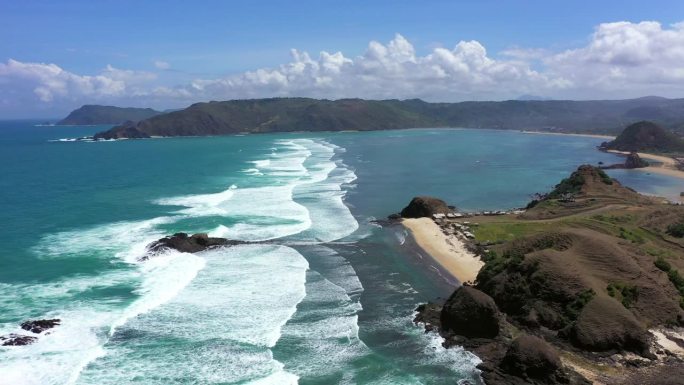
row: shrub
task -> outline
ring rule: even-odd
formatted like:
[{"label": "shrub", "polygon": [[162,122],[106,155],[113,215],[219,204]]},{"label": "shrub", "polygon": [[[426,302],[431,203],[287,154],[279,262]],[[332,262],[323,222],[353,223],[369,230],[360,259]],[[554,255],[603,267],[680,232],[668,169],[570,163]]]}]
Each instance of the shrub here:
[{"label": "shrub", "polygon": [[657,268],[665,272],[669,272],[671,269],[671,265],[662,257],[658,257],[654,263]]},{"label": "shrub", "polygon": [[624,307],[629,308],[638,298],[638,287],[633,285],[626,284],[620,283],[610,283],[607,287],[607,291],[610,296],[620,300]]},{"label": "shrub", "polygon": [[578,293],[576,298],[566,306],[566,313],[571,320],[576,320],[579,314],[584,307],[596,294],[593,289],[588,289]]},{"label": "shrub", "polygon": [[668,226],[667,231],[668,234],[674,237],[680,238],[684,237],[684,220],[683,222],[679,222]]}]

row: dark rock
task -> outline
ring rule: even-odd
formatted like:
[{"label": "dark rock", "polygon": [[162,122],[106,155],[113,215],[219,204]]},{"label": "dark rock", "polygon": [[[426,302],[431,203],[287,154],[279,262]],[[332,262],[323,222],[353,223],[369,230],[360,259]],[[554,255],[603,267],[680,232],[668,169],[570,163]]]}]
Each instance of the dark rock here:
[{"label": "dark rock", "polygon": [[393,213],[395,214],[390,214],[388,217],[389,220],[396,220],[401,219],[401,215],[397,213]]},{"label": "dark rock", "polygon": [[177,233],[171,236],[168,236],[154,242],[147,246],[148,253],[140,259],[144,260],[148,259],[150,254],[158,253],[170,249],[177,250],[182,252],[193,253],[199,252],[207,249],[224,246],[230,246],[247,243],[242,241],[229,240],[224,238],[207,237],[209,235],[202,233],[196,234],[189,236],[185,233]]},{"label": "dark rock", "polygon": [[553,378],[557,370],[561,368],[561,362],[560,357],[556,349],[538,337],[529,335],[522,335],[512,342],[501,364],[501,368],[506,372],[522,378],[545,379],[549,380]]},{"label": "dark rock", "polygon": [[604,166],[600,168],[604,169],[632,169],[648,167],[650,163],[640,158],[637,152],[631,152],[627,157],[624,163],[620,164],[615,164],[608,166]]},{"label": "dark rock", "polygon": [[60,319],[44,319],[40,320],[36,320],[26,321],[20,325],[22,329],[38,334],[44,331],[52,328],[58,325],[60,325],[61,321]]},{"label": "dark rock", "polygon": [[631,152],[628,156],[625,162],[625,168],[630,169],[648,167],[649,163],[648,162],[641,159],[637,152]]},{"label": "dark rock", "polygon": [[431,216],[438,213],[445,214],[451,212],[447,205],[443,200],[437,198],[425,196],[419,196],[412,199],[408,206],[401,211],[401,217],[406,218],[433,217]]},{"label": "dark rock", "polygon": [[499,333],[502,317],[493,299],[486,294],[472,287],[462,286],[456,290],[444,305],[440,317],[441,327],[444,332],[450,332],[467,337],[495,338]]},{"label": "dark rock", "polygon": [[0,341],[2,346],[21,346],[28,345],[34,343],[37,339],[37,337],[23,335],[15,334],[10,334],[7,336],[0,336]]},{"label": "dark rock", "polygon": [[613,298],[598,296],[590,301],[582,310],[570,333],[571,342],[581,348],[592,351],[630,351],[650,358],[648,333],[643,325],[639,323],[633,314]]},{"label": "dark rock", "polygon": [[414,323],[424,323],[426,331],[439,331],[440,327],[440,317],[443,306],[433,303],[420,304],[416,309],[417,314],[414,319]]}]

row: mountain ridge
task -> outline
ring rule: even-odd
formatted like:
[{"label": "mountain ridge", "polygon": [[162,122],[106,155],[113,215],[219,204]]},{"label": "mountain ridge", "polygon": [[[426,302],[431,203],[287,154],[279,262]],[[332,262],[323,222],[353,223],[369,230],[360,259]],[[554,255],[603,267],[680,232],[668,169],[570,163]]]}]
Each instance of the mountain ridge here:
[{"label": "mountain ridge", "polygon": [[391,100],[284,98],[269,98],[206,102],[196,103],[183,110],[157,115],[134,124],[122,125],[97,135],[101,140],[128,137],[171,136],[199,136],[250,133],[306,131],[338,131],[349,130],[368,131],[390,129],[436,127],[450,127],[534,130],[567,133],[593,133],[616,134],[626,125],[641,120],[651,119],[672,128],[684,131],[684,99],[639,99],[596,101],[526,101],[512,100],[497,102],[430,103],[419,99]]},{"label": "mountain ridge", "polygon": [[111,124],[121,124],[128,121],[139,121],[164,113],[149,108],[123,107],[96,105],[84,105],[73,111],[66,117],[58,122],[57,125],[88,125]]}]

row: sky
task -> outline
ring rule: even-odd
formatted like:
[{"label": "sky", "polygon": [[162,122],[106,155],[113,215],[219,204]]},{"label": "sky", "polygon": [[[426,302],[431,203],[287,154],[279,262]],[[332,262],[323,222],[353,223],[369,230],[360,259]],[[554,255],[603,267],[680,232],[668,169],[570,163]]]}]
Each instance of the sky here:
[{"label": "sky", "polygon": [[182,107],[201,101],[284,96],[299,96],[334,99],[352,97],[375,99],[421,98],[428,101],[505,100],[530,95],[558,99],[620,99],[651,95],[684,98],[684,1],[511,1],[341,1],[322,0],[314,1],[69,1],[0,0],[0,118],[57,118],[84,104],[150,107],[162,110]]}]

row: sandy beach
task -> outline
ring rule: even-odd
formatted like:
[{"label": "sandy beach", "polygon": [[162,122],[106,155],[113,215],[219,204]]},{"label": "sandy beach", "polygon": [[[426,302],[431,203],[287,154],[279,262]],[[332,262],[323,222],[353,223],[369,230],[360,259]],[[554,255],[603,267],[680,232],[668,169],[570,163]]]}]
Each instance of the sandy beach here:
[{"label": "sandy beach", "polygon": [[477,257],[466,249],[464,243],[455,236],[449,236],[445,235],[437,224],[431,218],[418,218],[416,219],[403,219],[402,224],[410,230],[418,246],[428,254],[442,267],[462,283],[467,282],[473,282],[484,263]]},{"label": "sandy beach", "polygon": [[[659,162],[660,164],[638,169],[637,170],[656,173],[675,177],[684,179],[684,171],[677,169],[677,162],[673,158],[665,156],[646,153],[639,152],[638,155],[642,158]],[[628,152],[613,150],[608,150],[608,152],[617,154],[628,155]]]}]

